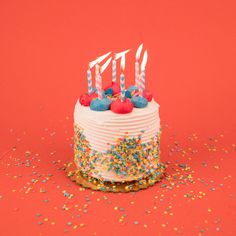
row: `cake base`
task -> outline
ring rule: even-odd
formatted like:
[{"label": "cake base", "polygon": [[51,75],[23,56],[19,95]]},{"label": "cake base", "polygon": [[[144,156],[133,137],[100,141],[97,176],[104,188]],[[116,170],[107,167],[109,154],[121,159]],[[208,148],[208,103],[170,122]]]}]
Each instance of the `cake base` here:
[{"label": "cake base", "polygon": [[98,179],[85,175],[78,170],[76,165],[72,162],[69,163],[65,165],[65,170],[67,174],[67,175],[72,181],[85,188],[107,192],[130,192],[148,188],[148,187],[152,186],[163,178],[165,170],[165,166],[161,164],[161,167],[156,175],[152,175],[146,178],[139,180],[132,181],[126,182],[114,182],[102,181]]}]

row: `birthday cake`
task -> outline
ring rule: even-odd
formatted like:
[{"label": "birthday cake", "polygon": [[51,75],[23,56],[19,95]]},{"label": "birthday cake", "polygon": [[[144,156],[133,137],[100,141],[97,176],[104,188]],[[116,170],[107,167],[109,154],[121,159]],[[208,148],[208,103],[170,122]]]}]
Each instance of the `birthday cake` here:
[{"label": "birthday cake", "polygon": [[[139,59],[143,45],[140,45],[136,53],[135,72],[135,84],[125,89],[125,78],[124,74],[125,60],[125,55],[129,50],[116,54],[105,62],[103,66],[98,65],[112,53],[109,53],[100,57],[89,64],[89,68],[87,72],[88,86],[88,92],[81,95],[75,106],[74,113],[74,160],[75,172],[70,171],[69,174],[77,182],[83,186],[98,190],[119,192],[120,191],[128,191],[142,189],[154,184],[161,178],[163,171],[163,167],[160,161],[160,127],[159,106],[150,93],[145,88],[145,67],[147,60],[147,51],[144,52],[143,59],[141,66],[139,64]],[[101,74],[112,61],[112,83],[103,89]],[[121,57],[121,70],[119,82],[116,78],[116,62]],[[95,87],[92,86],[92,68],[95,67]]]}]

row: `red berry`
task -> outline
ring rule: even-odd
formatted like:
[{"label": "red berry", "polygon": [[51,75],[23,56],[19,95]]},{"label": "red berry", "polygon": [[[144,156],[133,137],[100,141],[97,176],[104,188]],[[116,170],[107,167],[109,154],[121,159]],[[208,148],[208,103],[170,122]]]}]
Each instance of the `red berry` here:
[{"label": "red berry", "polygon": [[90,106],[91,101],[96,98],[97,98],[97,94],[95,93],[90,94],[92,95],[88,95],[87,93],[82,95],[81,95],[79,100],[81,105],[86,106]]},{"label": "red berry", "polygon": [[114,113],[123,114],[129,113],[132,112],[134,106],[133,105],[129,99],[125,99],[123,102],[119,99],[118,99],[114,101],[113,101],[111,105],[111,109]]},{"label": "red berry", "polygon": [[152,101],[153,96],[152,95],[149,91],[145,90],[143,94],[144,98],[145,98],[149,101],[148,102]]}]

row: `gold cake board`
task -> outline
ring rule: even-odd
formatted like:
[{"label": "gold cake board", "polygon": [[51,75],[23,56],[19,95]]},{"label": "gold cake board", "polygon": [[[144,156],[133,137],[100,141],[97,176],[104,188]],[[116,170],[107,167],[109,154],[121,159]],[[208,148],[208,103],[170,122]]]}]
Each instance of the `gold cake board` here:
[{"label": "gold cake board", "polygon": [[67,174],[67,175],[72,181],[85,188],[88,188],[94,190],[98,190],[106,192],[130,192],[148,188],[148,187],[152,186],[163,178],[165,170],[165,166],[163,165],[162,164],[159,170],[159,174],[154,176],[153,175],[143,179],[139,180],[132,181],[126,182],[112,182],[104,181],[88,176],[86,176],[80,172],[74,162],[69,163],[65,165],[65,170]]}]

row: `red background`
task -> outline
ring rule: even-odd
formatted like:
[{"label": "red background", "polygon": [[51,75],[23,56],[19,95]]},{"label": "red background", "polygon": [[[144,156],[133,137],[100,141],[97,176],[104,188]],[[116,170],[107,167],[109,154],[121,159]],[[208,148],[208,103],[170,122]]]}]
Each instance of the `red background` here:
[{"label": "red background", "polygon": [[[0,124],[1,136],[0,155],[1,159],[0,182],[1,235],[44,235],[63,235],[65,230],[68,234],[91,235],[145,235],[235,235],[235,183],[235,163],[234,156],[235,144],[235,88],[236,22],[234,1],[139,1],[28,1],[10,1],[0,2],[0,89],[1,113]],[[171,176],[178,172],[178,161],[188,164],[195,177],[195,183],[178,187],[176,182],[164,181],[174,189],[160,188],[161,184],[147,190],[132,194],[107,194],[86,190],[82,191],[68,180],[63,172],[56,169],[73,158],[73,152],[71,147],[73,131],[73,107],[80,94],[87,90],[86,71],[88,62],[109,51],[119,52],[128,48],[134,49],[127,55],[126,74],[127,84],[132,84],[134,76],[134,58],[136,49],[142,41],[149,54],[147,69],[147,86],[161,106],[161,117],[163,129],[162,144],[162,160],[171,162],[167,172]],[[205,192],[207,197],[190,200],[183,197],[188,191]],[[83,213],[86,195],[92,198],[88,213]],[[123,214],[123,210],[113,210],[117,206],[125,209],[125,223],[119,222],[119,217]],[[29,193],[25,193],[27,187],[32,185],[32,177],[39,180]],[[75,194],[71,200],[63,196],[63,189]],[[104,85],[109,82],[110,69],[104,72]],[[50,173],[54,174],[47,183],[42,183],[42,178]],[[163,213],[170,204],[174,215]],[[65,212],[60,209],[65,203],[72,207]],[[19,164],[24,164],[28,158],[32,162],[28,168]],[[82,209],[83,217],[77,219],[75,215]],[[46,193],[41,193],[39,188],[47,188]],[[26,151],[32,152],[29,157],[24,156]],[[104,200],[104,195],[110,199],[110,203]],[[42,214],[40,219],[35,216],[38,212]],[[198,138],[188,138],[196,133]],[[216,185],[217,191],[209,190]],[[41,175],[35,177],[35,170]],[[209,185],[202,185],[203,179]],[[215,150],[211,150],[212,145],[216,145]],[[78,229],[72,229],[74,225],[78,225]],[[41,226],[37,221],[44,221]],[[15,145],[17,150],[11,150]],[[188,170],[182,170],[185,175]],[[47,198],[49,203],[43,202]]]}]

